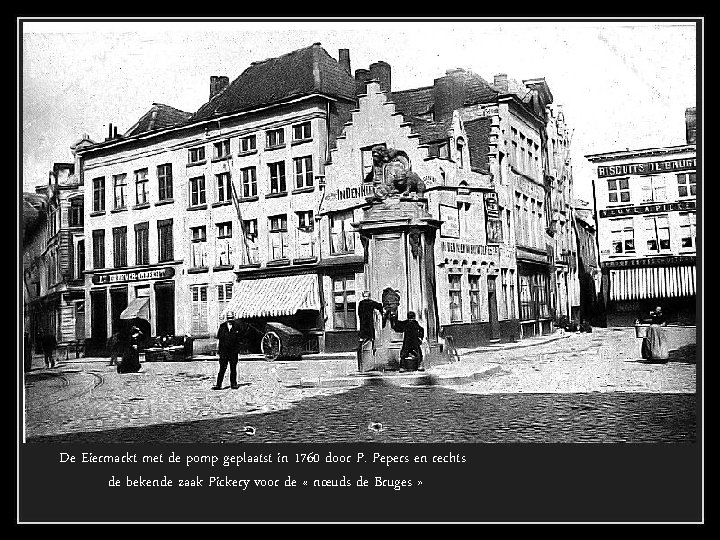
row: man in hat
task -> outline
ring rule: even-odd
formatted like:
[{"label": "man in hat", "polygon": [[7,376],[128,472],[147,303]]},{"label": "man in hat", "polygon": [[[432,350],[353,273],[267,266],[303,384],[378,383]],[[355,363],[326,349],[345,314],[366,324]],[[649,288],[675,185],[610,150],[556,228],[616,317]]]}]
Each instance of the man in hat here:
[{"label": "man in hat", "polygon": [[360,325],[358,336],[358,349],[357,353],[358,367],[359,372],[362,368],[362,351],[364,346],[371,341],[374,350],[375,329],[374,318],[374,311],[376,310],[382,314],[384,305],[371,299],[369,290],[362,293],[363,300],[358,303],[358,314]]},{"label": "man in hat", "polygon": [[237,367],[239,347],[241,338],[239,327],[235,325],[235,314],[229,310],[226,315],[226,322],[222,323],[219,328],[217,333],[219,361],[220,365],[216,383],[212,388],[214,390],[221,390],[226,370],[229,363],[230,369],[230,378],[231,388],[235,389],[239,388],[237,381]]}]

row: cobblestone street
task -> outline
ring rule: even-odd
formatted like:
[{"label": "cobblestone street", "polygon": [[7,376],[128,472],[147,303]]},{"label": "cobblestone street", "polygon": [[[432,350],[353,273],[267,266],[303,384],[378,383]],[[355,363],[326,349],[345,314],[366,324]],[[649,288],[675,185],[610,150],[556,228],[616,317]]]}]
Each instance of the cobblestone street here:
[{"label": "cobblestone street", "polygon": [[[488,401],[466,400],[462,394],[500,395],[504,403],[492,402],[495,418],[503,407],[528,411],[523,432],[506,435],[524,441],[528,432],[555,430],[553,419],[570,417],[560,411],[561,404],[570,411],[583,411],[583,430],[599,420],[587,411],[630,410],[621,423],[631,425],[634,417],[657,437],[670,425],[682,429],[680,440],[694,439],[695,328],[668,327],[672,359],[666,364],[647,364],[639,361],[640,340],[634,337],[634,329],[597,329],[591,334],[554,335],[552,341],[531,345],[532,340],[515,344],[485,348],[463,354],[460,362],[431,368],[421,380],[387,374],[381,378],[357,377],[354,357],[269,363],[261,360],[243,360],[238,365],[240,389],[228,389],[211,391],[218,363],[211,360],[187,362],[144,363],[140,373],[120,375],[103,358],[61,362],[56,370],[38,369],[26,374],[26,438],[104,431],[112,441],[111,430],[122,430],[124,435],[117,440],[152,440],[154,436],[142,429],[131,435],[126,430],[154,426],[165,432],[180,424],[185,431],[180,440],[191,441],[193,422],[204,426],[193,440],[204,441],[230,440],[247,425],[268,424],[275,438],[260,432],[255,440],[305,440],[297,432],[314,425],[316,438],[325,436],[334,429],[351,439],[365,440],[368,421],[383,417],[389,426],[393,420],[391,412],[407,408],[405,422],[413,423],[413,403],[420,400],[430,411],[416,413],[421,418],[439,411],[450,413],[458,425],[445,424],[445,440],[477,440],[477,433],[462,435],[463,427],[488,410]],[[657,417],[648,423],[638,402],[628,398],[628,393],[655,394],[647,403],[651,410],[664,409],[658,418],[668,417],[669,424],[657,426]],[[508,426],[507,419],[485,425],[481,430],[490,440]],[[521,403],[513,394],[544,394],[539,401]],[[428,436],[409,429],[407,438],[395,421],[400,441]],[[586,440],[581,432],[573,439],[571,425],[556,440]],[[597,433],[589,440],[628,440],[626,436],[610,433],[603,438]],[[403,384],[419,386],[400,388],[385,383]],[[666,431],[668,438],[676,438],[673,430]],[[558,408],[550,417],[541,413]],[[293,416],[302,409],[302,420]],[[292,424],[308,422],[304,428]]]}]

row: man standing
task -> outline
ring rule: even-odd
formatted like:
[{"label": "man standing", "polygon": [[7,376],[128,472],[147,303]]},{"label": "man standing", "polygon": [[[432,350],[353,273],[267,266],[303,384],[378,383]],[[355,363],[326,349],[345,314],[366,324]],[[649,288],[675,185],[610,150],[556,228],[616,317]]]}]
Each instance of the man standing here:
[{"label": "man standing", "polygon": [[424,337],[424,330],[416,320],[416,314],[412,311],[408,312],[407,321],[397,321],[393,329],[398,332],[404,332],[403,344],[400,353],[400,372],[411,371],[425,371],[421,366],[422,360],[422,355],[421,344]]},{"label": "man standing", "polygon": [[359,372],[362,367],[362,352],[363,348],[368,342],[372,342],[373,353],[375,349],[374,344],[375,334],[374,309],[383,314],[383,305],[379,302],[371,300],[369,290],[362,293],[363,300],[360,301],[358,307],[358,313],[360,324],[358,339],[358,349],[357,353],[358,367]]},{"label": "man standing", "polygon": [[55,368],[55,363],[54,352],[57,345],[57,341],[55,335],[51,333],[47,333],[42,337],[42,341],[41,343],[44,354],[45,360],[45,364],[46,368]]},{"label": "man standing", "polygon": [[221,324],[217,332],[219,360],[220,366],[217,378],[216,385],[212,387],[213,391],[221,389],[227,367],[230,366],[230,376],[231,388],[235,389],[239,388],[237,381],[237,367],[239,346],[241,337],[239,327],[234,324],[234,312],[227,312],[226,317],[226,322]]}]

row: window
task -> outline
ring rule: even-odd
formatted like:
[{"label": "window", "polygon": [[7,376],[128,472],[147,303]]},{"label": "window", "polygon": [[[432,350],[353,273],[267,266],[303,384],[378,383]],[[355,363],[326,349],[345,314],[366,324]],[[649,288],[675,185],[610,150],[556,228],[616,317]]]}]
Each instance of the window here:
[{"label": "window", "polygon": [[68,217],[69,225],[71,227],[82,227],[84,222],[83,217],[83,200],[80,198],[75,198],[70,201],[70,205]]},{"label": "window", "polygon": [[351,224],[353,220],[353,211],[347,212],[339,212],[330,216],[331,254],[338,254],[354,252],[355,248],[355,233]]},{"label": "window", "polygon": [[228,283],[220,284],[216,286],[217,295],[218,313],[218,317],[222,323],[222,315],[228,304],[232,298],[233,282]]},{"label": "window", "polygon": [[633,219],[631,218],[626,219],[612,220],[610,224],[612,248],[612,253],[616,254],[629,253],[635,253]]},{"label": "window", "polygon": [[510,291],[508,300],[509,302],[509,317],[514,320],[516,316],[515,311],[515,270],[511,269],[509,272],[509,291]]},{"label": "window", "polygon": [[277,128],[279,129],[269,130],[266,133],[266,148],[270,149],[271,148],[279,147],[284,145],[284,128]]},{"label": "window", "polygon": [[240,139],[240,153],[248,153],[252,152],[256,150],[256,135],[250,135]]},{"label": "window", "polygon": [[311,124],[309,121],[293,126],[292,130],[293,132],[293,140],[296,141],[310,139],[311,137]]},{"label": "window", "polygon": [[243,261],[242,264],[259,264],[259,247],[257,241],[258,236],[257,225],[257,219],[252,219],[250,220],[243,220],[242,223],[245,245],[242,254]]},{"label": "window", "polygon": [[60,211],[57,207],[51,207],[48,212],[47,221],[48,225],[47,229],[48,231],[48,235],[47,240],[49,241],[58,231],[58,219]]},{"label": "window", "polygon": [[608,199],[610,203],[625,203],[630,202],[629,182],[627,178],[622,178],[620,179],[612,179],[608,180]]},{"label": "window", "polygon": [[213,144],[213,155],[214,159],[220,159],[226,157],[230,155],[230,140],[228,139]]},{"label": "window", "polygon": [[217,189],[217,202],[224,202],[232,200],[232,190],[230,173],[223,173],[216,175]]},{"label": "window", "polygon": [[648,251],[661,251],[670,249],[670,233],[668,215],[662,216],[645,217],[645,226]]},{"label": "window", "polygon": [[501,295],[502,293],[501,302],[499,302],[499,306],[502,306],[502,318],[506,319],[510,319],[510,310],[509,308],[510,298],[508,295],[508,269],[501,269],[501,284],[502,288]]},{"label": "window", "polygon": [[297,248],[297,252],[296,257],[301,259],[306,258],[311,258],[315,257],[314,247],[315,245],[313,232],[314,228],[313,211],[302,211],[297,213],[298,222],[297,233],[297,240],[296,244]]},{"label": "window", "polygon": [[312,156],[305,156],[307,157],[294,158],[295,182],[297,189],[313,186],[313,171]]},{"label": "window", "polygon": [[158,237],[159,255],[158,262],[163,262],[172,261],[174,257],[173,236],[173,222],[172,218],[167,220],[161,220],[157,222],[158,232]]},{"label": "window", "polygon": [[207,266],[207,253],[206,230],[206,226],[200,226],[191,228],[191,250],[190,265],[194,268],[203,268]]},{"label": "window", "polygon": [[387,147],[385,143],[368,146],[361,149],[361,160],[363,180],[365,180],[368,178],[368,174],[373,171],[373,167],[372,148],[376,146],[382,146],[383,148]]},{"label": "window", "polygon": [[104,268],[105,264],[105,230],[103,229],[92,231],[93,247],[93,269],[99,269]]},{"label": "window", "polygon": [[117,209],[125,208],[126,204],[126,174],[121,174],[113,176],[114,186],[114,208]]},{"label": "window", "polygon": [[535,310],[535,306],[532,299],[531,276],[521,275],[519,276],[520,288],[520,320],[530,320],[536,318]]},{"label": "window", "polygon": [[232,254],[233,250],[232,239],[232,222],[217,223],[216,257],[216,266],[230,266],[232,263]]},{"label": "window", "polygon": [[642,202],[660,202],[666,200],[665,179],[664,177],[656,176],[646,176],[641,178]]},{"label": "window", "polygon": [[85,245],[84,240],[80,240],[77,244],[76,251],[76,279],[82,279],[85,268]]},{"label": "window", "polygon": [[286,193],[285,166],[285,164],[283,160],[282,162],[272,163],[269,164],[270,178],[270,194],[281,193]]},{"label": "window", "polygon": [[147,175],[148,173],[148,169],[142,169],[134,172],[135,179],[136,195],[136,205],[146,204],[148,201],[148,195],[147,191],[148,179]]},{"label": "window", "polygon": [[480,276],[471,275],[468,276],[470,299],[470,321],[480,321]]},{"label": "window", "polygon": [[461,274],[448,274],[449,286],[449,296],[450,318],[450,322],[462,322],[462,309],[461,286]]},{"label": "window", "polygon": [[205,179],[202,175],[201,177],[191,178],[189,182],[190,188],[190,200],[191,206],[197,206],[201,205],[206,204]]},{"label": "window", "polygon": [[428,148],[428,153],[429,157],[434,158],[438,158],[447,159],[449,156],[449,142],[445,141],[435,143],[431,143]]},{"label": "window", "polygon": [[158,197],[160,201],[168,200],[173,198],[173,189],[172,166],[171,164],[164,164],[157,167],[158,187]]},{"label": "window", "polygon": [[273,216],[269,218],[270,246],[270,260],[279,260],[289,258],[287,219],[286,213],[281,215]]},{"label": "window", "polygon": [[127,227],[125,226],[113,228],[113,260],[115,269],[127,266]]},{"label": "window", "polygon": [[207,285],[196,285],[191,287],[191,332],[195,335],[208,333],[208,313],[207,290]]},{"label": "window", "polygon": [[146,222],[135,224],[135,245],[136,265],[144,265],[149,264],[149,223]]},{"label": "window", "polygon": [[696,173],[683,173],[677,175],[678,193],[679,197],[696,196]]},{"label": "window", "polygon": [[681,248],[693,248],[696,244],[696,214],[694,213],[680,213],[680,226]]},{"label": "window", "polygon": [[458,139],[457,142],[457,154],[458,166],[459,168],[463,168],[464,164],[464,142],[462,139]]},{"label": "window", "polygon": [[105,177],[97,178],[92,180],[93,188],[93,212],[99,212],[105,210]]},{"label": "window", "polygon": [[356,313],[355,280],[353,275],[333,278],[334,328],[341,330],[353,330],[357,328]]},{"label": "window", "polygon": [[248,167],[241,169],[242,195],[243,198],[257,197],[257,192],[256,167]]},{"label": "window", "polygon": [[523,245],[531,245],[532,241],[532,231],[533,225],[530,220],[530,211],[529,207],[532,201],[528,196],[522,196],[523,204],[523,214],[522,218],[523,222]]},{"label": "window", "polygon": [[512,165],[517,169],[519,169],[518,158],[518,145],[516,141],[512,141]]},{"label": "window", "polygon": [[538,318],[545,318],[549,317],[549,308],[547,286],[547,277],[542,274],[534,274],[532,278],[533,293],[536,304],[535,309]]},{"label": "window", "polygon": [[205,161],[205,146],[200,146],[198,147],[189,149],[188,154],[188,162],[191,164],[196,163],[200,163]]}]

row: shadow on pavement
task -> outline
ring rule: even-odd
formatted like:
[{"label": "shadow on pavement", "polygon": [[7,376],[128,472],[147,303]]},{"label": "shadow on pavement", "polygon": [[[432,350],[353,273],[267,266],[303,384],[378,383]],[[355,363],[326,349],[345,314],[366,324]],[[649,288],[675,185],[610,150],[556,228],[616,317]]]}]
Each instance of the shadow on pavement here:
[{"label": "shadow on pavement", "polygon": [[670,350],[668,362],[676,362],[690,364],[696,364],[696,344],[692,343],[681,347],[675,350]]},{"label": "shadow on pavement", "polygon": [[[462,394],[440,386],[403,387],[390,384],[381,377],[371,377],[366,384],[341,393],[306,398],[289,409],[257,414],[239,413],[235,416],[210,419],[30,438],[28,442],[114,443],[118,442],[169,443],[362,442],[682,442],[693,442],[696,438],[696,394],[641,394],[620,392],[579,394],[500,394],[484,395]],[[254,428],[253,434],[248,434],[247,425]],[[382,424],[382,430],[369,428]]]}]

